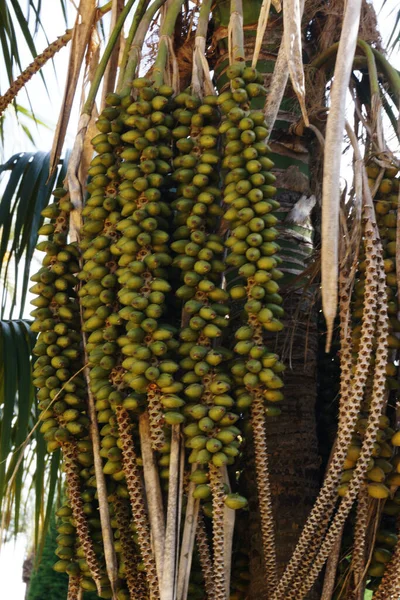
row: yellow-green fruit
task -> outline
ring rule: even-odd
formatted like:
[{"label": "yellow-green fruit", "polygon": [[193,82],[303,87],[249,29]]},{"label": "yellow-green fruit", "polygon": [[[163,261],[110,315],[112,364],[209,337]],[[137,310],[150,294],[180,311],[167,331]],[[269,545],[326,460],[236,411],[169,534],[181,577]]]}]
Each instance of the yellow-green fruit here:
[{"label": "yellow-green fruit", "polygon": [[246,507],[248,503],[246,498],[243,497],[238,494],[228,494],[225,499],[225,505],[229,508],[236,510],[241,509]]},{"label": "yellow-green fruit", "polygon": [[384,482],[385,478],[385,474],[383,470],[379,467],[378,466],[374,466],[369,472],[368,470],[367,476],[369,480],[377,483],[381,483]]},{"label": "yellow-green fruit", "polygon": [[391,440],[392,445],[395,446],[400,446],[400,430],[393,435],[393,436]]},{"label": "yellow-green fruit", "polygon": [[200,484],[202,485],[197,485],[193,493],[193,497],[197,499],[204,499],[202,500],[208,499],[211,495],[211,489],[209,485],[205,484]]},{"label": "yellow-green fruit", "polygon": [[389,497],[390,493],[390,491],[384,484],[380,483],[372,483],[367,485],[367,487],[369,495],[373,498],[378,499],[384,499]]}]

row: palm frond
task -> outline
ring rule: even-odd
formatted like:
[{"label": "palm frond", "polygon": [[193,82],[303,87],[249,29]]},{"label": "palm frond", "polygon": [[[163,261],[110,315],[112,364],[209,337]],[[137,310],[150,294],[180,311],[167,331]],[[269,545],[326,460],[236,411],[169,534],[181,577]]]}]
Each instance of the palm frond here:
[{"label": "palm frond", "polygon": [[11,319],[16,309],[21,319],[26,298],[29,277],[29,273],[34,250],[37,240],[37,232],[43,221],[40,213],[49,201],[52,189],[56,181],[61,185],[66,173],[67,157],[61,162],[61,166],[48,181],[50,154],[43,152],[37,153],[23,153],[15,155],[8,160],[5,164],[0,166],[0,177],[8,176],[8,180],[5,186],[0,203],[0,229],[1,233],[0,250],[0,278],[3,283],[3,289],[0,312],[1,318],[5,317],[6,311]]}]

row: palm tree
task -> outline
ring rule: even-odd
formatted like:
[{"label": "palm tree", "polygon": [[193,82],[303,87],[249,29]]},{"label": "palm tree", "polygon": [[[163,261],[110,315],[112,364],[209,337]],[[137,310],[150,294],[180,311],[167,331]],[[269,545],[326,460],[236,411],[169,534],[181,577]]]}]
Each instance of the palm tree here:
[{"label": "palm tree", "polygon": [[[186,3],[181,0],[115,1],[98,8],[95,2],[80,0],[80,14],[72,31],[49,47],[0,99],[0,110],[14,100],[20,88],[63,44],[72,43],[64,103],[51,155],[19,155],[4,165],[11,172],[0,207],[1,257],[6,280],[12,264],[23,266],[20,320],[13,319],[17,296],[3,297],[2,330],[2,396],[0,477],[3,523],[18,530],[23,484],[35,490],[36,544],[42,545],[57,490],[59,496],[56,570],[69,574],[68,599],[79,598],[84,589],[109,598],[233,598],[363,598],[367,587],[377,599],[396,598],[400,590],[398,528],[397,387],[397,227],[398,161],[390,148],[390,138],[396,134],[400,79],[383,54],[371,5],[365,2],[282,2],[223,0]],[[60,159],[81,65],[86,57],[90,82],[72,155]],[[32,277],[33,321],[22,320],[34,245],[45,254],[41,267]],[[95,50],[96,29],[109,11],[112,23],[100,61]],[[339,173],[344,139],[354,178],[341,195]],[[124,24],[130,22],[125,43],[121,43]],[[346,90],[351,92],[351,108],[346,107]],[[32,355],[33,384],[28,383]]]}]

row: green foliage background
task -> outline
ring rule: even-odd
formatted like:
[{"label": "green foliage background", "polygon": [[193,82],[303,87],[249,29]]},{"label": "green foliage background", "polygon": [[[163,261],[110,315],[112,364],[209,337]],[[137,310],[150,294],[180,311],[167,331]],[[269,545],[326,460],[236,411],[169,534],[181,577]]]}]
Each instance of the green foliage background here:
[{"label": "green foliage background", "polygon": [[[58,533],[56,529],[56,519],[53,513],[50,523],[48,532],[46,536],[42,557],[37,569],[32,572],[32,576],[30,582],[26,600],[64,600],[67,598],[68,583],[68,576],[63,573],[58,573],[53,570],[54,563],[58,560],[55,551],[57,546],[56,539]],[[97,593],[85,592],[83,596],[85,600],[98,600]]]}]

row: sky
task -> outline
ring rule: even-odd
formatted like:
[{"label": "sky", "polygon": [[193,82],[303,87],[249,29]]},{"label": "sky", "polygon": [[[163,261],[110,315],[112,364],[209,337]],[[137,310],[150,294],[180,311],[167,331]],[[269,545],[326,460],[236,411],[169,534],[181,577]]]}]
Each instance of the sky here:
[{"label": "sky", "polygon": [[[5,144],[0,155],[0,161],[18,152],[35,150],[49,151],[52,144],[53,134],[57,121],[63,97],[63,75],[67,69],[69,53],[69,45],[58,53],[55,58],[55,69],[51,62],[46,64],[43,71],[48,87],[47,92],[39,75],[34,76],[27,86],[30,100],[35,109],[37,118],[45,122],[49,127],[32,128],[36,147],[31,144],[15,125],[10,118],[6,126]],[[26,535],[20,534],[15,542],[6,543],[0,550],[0,579],[2,583],[1,596],[18,600],[24,600],[26,586],[22,582],[22,564],[26,554],[31,532]],[[44,28],[51,42],[65,32],[66,26],[58,0],[42,0],[42,17]],[[386,0],[381,11],[383,0],[375,0],[374,4],[378,12],[378,18],[384,44],[393,25],[399,6],[398,0]],[[65,147],[71,148],[77,127],[79,112],[79,101],[74,104],[67,136]],[[38,53],[48,46],[43,32],[39,31],[35,39]],[[28,65],[32,59],[27,49],[21,44],[20,52],[23,65]],[[8,87],[5,79],[0,56],[0,88],[3,93]],[[400,52],[391,55],[391,63],[400,70]],[[24,106],[29,106],[26,92],[21,92],[18,97],[18,102]],[[69,13],[69,27],[73,24],[75,12],[71,1]]]}]

